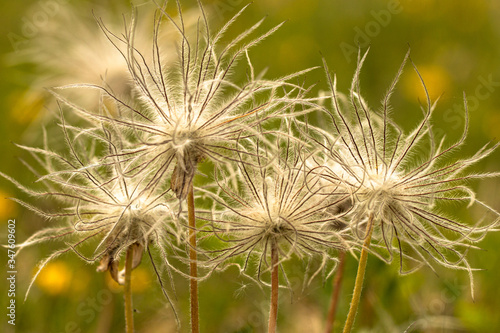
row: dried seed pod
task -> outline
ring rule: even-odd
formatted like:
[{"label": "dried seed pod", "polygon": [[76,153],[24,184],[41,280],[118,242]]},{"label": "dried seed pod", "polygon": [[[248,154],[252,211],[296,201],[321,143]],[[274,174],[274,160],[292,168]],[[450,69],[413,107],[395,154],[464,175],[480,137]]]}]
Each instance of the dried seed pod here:
[{"label": "dried seed pod", "polygon": [[178,199],[185,200],[188,194],[189,190],[193,184],[193,179],[195,175],[197,168],[198,163],[204,159],[200,156],[203,156],[194,151],[194,154],[188,152],[185,156],[181,164],[179,160],[173,170],[170,180],[170,187],[173,191]]}]

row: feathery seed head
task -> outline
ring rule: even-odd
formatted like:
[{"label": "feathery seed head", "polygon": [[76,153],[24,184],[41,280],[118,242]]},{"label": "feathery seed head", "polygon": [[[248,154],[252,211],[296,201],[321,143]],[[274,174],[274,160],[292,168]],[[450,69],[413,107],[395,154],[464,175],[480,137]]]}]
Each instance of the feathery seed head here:
[{"label": "feathery seed head", "polygon": [[[276,247],[282,262],[293,255],[310,260],[314,257],[322,257],[322,264],[312,276],[316,276],[321,269],[325,268],[328,262],[335,262],[328,252],[332,249],[346,249],[348,242],[340,233],[328,227],[336,218],[333,207],[338,204],[322,193],[321,184],[318,177],[313,181],[306,163],[307,153],[303,144],[289,142],[277,150],[263,147],[259,143],[255,148],[255,154],[268,157],[258,159],[257,164],[253,164],[249,159],[241,158],[235,178],[236,183],[231,175],[222,174],[217,177],[219,192],[212,196],[218,208],[209,216],[199,214],[199,218],[206,220],[211,227],[209,233],[213,233],[224,243],[228,244],[224,249],[212,251],[217,255],[210,260],[217,266],[223,266],[233,257],[242,256],[246,257],[242,270],[246,271],[249,260],[254,255],[260,256],[257,275],[259,279],[262,272],[270,267],[268,262],[272,247]],[[261,148],[264,152],[258,152]],[[308,184],[305,178],[309,178]]]},{"label": "feathery seed head", "polygon": [[[460,140],[448,147],[444,147],[444,138],[439,143],[434,140],[430,119],[435,106],[427,97],[427,106],[422,120],[411,133],[406,133],[389,117],[389,100],[409,56],[408,53],[383,101],[381,114],[370,110],[360,94],[359,74],[366,55],[358,58],[358,66],[353,80],[349,97],[336,92],[336,82],[331,77],[325,64],[332,95],[330,108],[322,107],[332,121],[328,130],[317,129],[311,138],[324,149],[322,176],[330,185],[350,194],[354,205],[349,215],[351,227],[360,239],[366,236],[366,220],[372,213],[375,219],[374,239],[378,242],[372,245],[372,252],[380,255],[384,253],[390,256],[384,260],[392,261],[394,253],[398,253],[402,273],[404,258],[430,265],[434,261],[448,267],[467,270],[471,274],[471,269],[465,257],[468,248],[481,239],[498,221],[498,213],[475,198],[472,190],[465,185],[469,179],[493,177],[499,174],[467,174],[466,169],[492,153],[496,147],[483,147],[472,157],[458,159],[450,163],[448,157],[452,151],[457,151],[464,143],[467,132],[467,126]],[[494,222],[483,226],[462,223],[442,212],[442,207],[448,202],[478,204],[494,217]],[[467,117],[467,107],[465,103],[466,121]]]},{"label": "feathery seed head", "polygon": [[[124,173],[130,175],[154,167],[163,175],[172,163],[176,165],[172,178],[172,188],[179,199],[185,199],[199,162],[205,158],[218,162],[234,160],[233,154],[238,151],[238,141],[243,137],[255,135],[260,124],[288,108],[298,100],[297,96],[303,93],[303,88],[286,82],[308,70],[275,80],[265,80],[255,73],[247,51],[278,29],[281,24],[258,36],[251,37],[264,20],[258,22],[226,44],[221,46],[222,36],[242,13],[246,6],[231,19],[214,35],[210,31],[203,7],[200,3],[201,22],[193,32],[188,30],[178,1],[178,17],[171,17],[164,8],[159,6],[154,25],[153,52],[149,62],[135,43],[133,22],[123,36],[119,36],[108,29],[100,22],[103,31],[111,42],[119,49],[126,48],[122,55],[131,75],[135,97],[140,103],[128,103],[104,87],[89,84],[87,88],[98,89],[113,100],[118,108],[117,117],[97,114],[76,105],[54,92],[59,99],[84,116],[97,122],[104,122],[130,134],[132,144],[124,147],[123,154],[129,156],[123,167]],[[178,62],[163,62],[163,47],[158,40],[159,32],[166,27],[179,35],[177,48]],[[239,84],[231,80],[231,75],[240,59],[245,59],[249,74],[246,82]]]},{"label": "feathery seed head", "polygon": [[[69,154],[56,153],[47,147],[41,148],[20,147],[28,151],[41,166],[42,176],[30,167],[38,176],[37,182],[44,190],[34,190],[27,188],[13,179],[1,173],[0,175],[17,185],[21,190],[38,200],[41,199],[57,209],[51,212],[20,200],[13,199],[44,218],[60,221],[58,225],[39,231],[19,245],[19,249],[51,240],[60,240],[64,246],[42,261],[33,281],[44,266],[50,261],[67,252],[73,252],[86,261],[92,263],[100,261],[97,271],[109,270],[113,278],[119,283],[123,283],[123,272],[118,272],[119,258],[129,246],[133,246],[133,268],[139,265],[144,251],[150,251],[150,246],[157,247],[168,267],[168,262],[164,245],[175,250],[175,237],[180,238],[176,226],[172,223],[176,218],[174,211],[176,199],[171,197],[170,190],[162,190],[150,174],[144,174],[139,177],[129,178],[124,175],[120,167],[120,157],[116,157],[115,163],[107,164],[92,162],[100,159],[95,155],[97,148],[89,141],[98,138],[100,142],[108,145],[108,150],[112,150],[117,141],[109,141],[111,133],[101,136],[94,132],[71,127],[63,123],[62,127]],[[84,255],[90,248],[93,248],[91,255]]]}]

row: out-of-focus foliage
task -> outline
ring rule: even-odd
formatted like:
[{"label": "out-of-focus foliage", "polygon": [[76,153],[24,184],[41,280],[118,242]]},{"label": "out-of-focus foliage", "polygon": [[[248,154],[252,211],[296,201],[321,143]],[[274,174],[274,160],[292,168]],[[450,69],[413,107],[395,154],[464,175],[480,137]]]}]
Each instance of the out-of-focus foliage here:
[{"label": "out-of-focus foliage", "polygon": [[[412,59],[418,68],[433,98],[440,97],[434,117],[435,134],[457,139],[464,125],[462,93],[466,93],[469,101],[470,127],[468,143],[463,152],[471,154],[487,141],[498,141],[500,132],[500,2],[488,0],[459,2],[450,0],[401,1],[281,0],[270,1],[256,0],[237,23],[246,26],[267,15],[265,26],[269,28],[287,19],[286,24],[249,54],[257,70],[268,68],[268,77],[282,76],[313,66],[321,65],[321,56],[327,60],[331,70],[337,74],[339,91],[347,91],[356,66],[357,49],[371,47],[361,75],[361,86],[370,105],[376,108],[410,46]],[[479,245],[488,251],[471,251],[469,258],[472,266],[486,269],[475,273],[476,292],[475,302],[471,298],[467,273],[441,270],[436,274],[426,268],[410,276],[400,277],[397,268],[369,259],[363,298],[356,324],[360,332],[403,332],[411,323],[414,332],[495,332],[500,325],[498,287],[500,272],[498,245],[500,235],[492,233]],[[57,111],[49,94],[33,84],[41,73],[35,65],[16,62],[32,39],[40,38],[43,29],[57,22],[67,6],[77,6],[79,13],[88,17],[88,24],[94,24],[92,13],[106,12],[129,15],[127,1],[117,0],[97,1],[28,0],[2,2],[0,33],[0,131],[1,171],[28,184],[36,178],[17,159],[29,157],[9,142],[23,143],[34,138],[31,132],[38,130],[40,113]],[[123,332],[122,289],[112,279],[70,255],[54,262],[43,271],[25,303],[23,298],[37,262],[52,252],[51,243],[25,250],[17,259],[17,317],[15,331],[7,325],[3,311],[2,325],[12,332]],[[229,270],[200,283],[200,318],[204,332],[262,332],[267,328],[267,292],[238,275],[237,270]],[[331,281],[316,281],[302,291],[302,263],[291,263],[289,276],[293,293],[282,293],[278,328],[283,332],[322,332],[331,292]],[[137,331],[146,333],[163,332],[176,329],[173,314],[158,288],[151,267],[146,263],[133,272]],[[2,179],[0,183],[0,240],[5,244],[8,218],[16,218],[17,224],[16,235],[19,243],[47,224],[4,197],[23,197],[12,185]],[[423,102],[424,92],[415,73],[408,69],[393,97],[393,117],[408,130],[422,115],[419,102]],[[247,2],[239,0],[205,0],[213,27],[222,25]],[[351,258],[347,264],[336,328],[340,328],[347,314],[357,263]],[[499,209],[500,181],[494,178],[481,184],[473,184],[480,198]],[[187,282],[179,279],[176,283],[176,305],[182,320],[183,330],[188,328],[187,315],[189,307]],[[318,82],[313,94],[327,89],[323,70],[307,73],[308,82]],[[482,171],[499,170],[500,151],[478,166]],[[456,211],[465,222],[482,218],[477,211]],[[0,306],[5,309],[7,294],[3,283],[0,289]],[[196,5],[194,1],[181,1],[186,8]],[[8,257],[3,249],[0,261],[5,263]],[[233,73],[243,80],[246,72]],[[71,32],[71,25],[60,28]]]}]

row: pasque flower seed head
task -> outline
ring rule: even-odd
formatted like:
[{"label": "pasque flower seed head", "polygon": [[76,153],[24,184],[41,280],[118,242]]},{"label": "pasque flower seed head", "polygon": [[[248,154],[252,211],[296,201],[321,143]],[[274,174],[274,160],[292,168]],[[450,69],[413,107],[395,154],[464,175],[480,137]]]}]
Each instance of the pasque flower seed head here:
[{"label": "pasque flower seed head", "polygon": [[[331,78],[325,62],[325,67],[332,94],[330,107],[321,107],[331,120],[329,129],[317,129],[314,141],[323,147],[327,162],[322,170],[324,177],[331,185],[349,194],[353,204],[350,214],[350,226],[357,237],[362,239],[366,236],[367,217],[373,215],[375,222],[374,237],[379,243],[372,243],[372,251],[380,255],[389,254],[386,260],[392,261],[395,251],[399,256],[401,272],[405,272],[404,263],[408,259],[431,265],[436,262],[447,267],[472,271],[465,257],[467,250],[483,237],[498,221],[498,213],[476,198],[472,189],[467,186],[467,182],[472,179],[493,177],[499,174],[477,173],[466,173],[467,169],[493,152],[497,146],[484,147],[471,157],[460,157],[450,162],[449,156],[464,144],[467,134],[467,104],[465,103],[466,125],[462,137],[455,143],[445,147],[445,138],[437,142],[432,131],[431,117],[436,105],[431,103],[428,96],[423,118],[413,131],[406,133],[389,117],[389,101],[408,57],[408,53],[384,99],[381,113],[371,111],[361,96],[359,74],[366,55],[358,58],[358,65],[348,98],[337,92],[335,79]],[[485,214],[493,216],[493,221],[482,225],[471,225],[458,221],[442,210],[446,202],[477,204],[485,209]]]}]

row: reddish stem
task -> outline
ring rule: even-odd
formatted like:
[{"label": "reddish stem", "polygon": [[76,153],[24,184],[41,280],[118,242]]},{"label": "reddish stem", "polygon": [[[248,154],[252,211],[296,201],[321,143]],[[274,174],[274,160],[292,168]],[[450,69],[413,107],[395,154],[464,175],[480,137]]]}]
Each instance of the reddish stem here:
[{"label": "reddish stem", "polygon": [[345,258],[346,260],[345,252],[341,251],[339,254],[339,265],[335,277],[333,281],[333,288],[331,300],[327,318],[327,321],[325,333],[333,332],[333,330],[335,319],[336,310],[337,310],[340,291],[343,278],[343,274],[345,266]]},{"label": "reddish stem", "polygon": [[197,260],[196,245],[197,247],[196,231],[194,197],[194,190],[192,184],[188,193],[187,202],[188,209],[189,229],[189,247],[190,269],[190,299],[191,321],[191,333],[199,333],[199,316],[198,297],[197,264]]},{"label": "reddish stem", "polygon": [[277,324],[278,304],[278,298],[279,276],[279,264],[278,266],[279,257],[278,250],[276,242],[273,242],[271,248],[272,275],[271,280],[271,301],[269,322],[268,331],[270,333],[275,333]]}]

